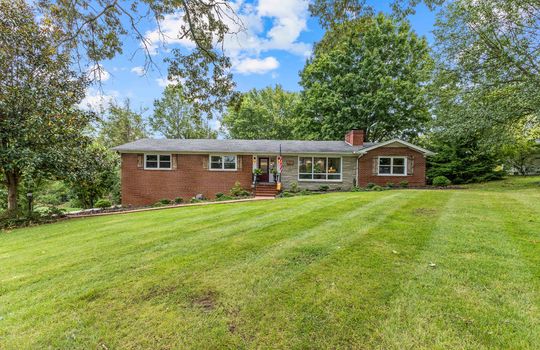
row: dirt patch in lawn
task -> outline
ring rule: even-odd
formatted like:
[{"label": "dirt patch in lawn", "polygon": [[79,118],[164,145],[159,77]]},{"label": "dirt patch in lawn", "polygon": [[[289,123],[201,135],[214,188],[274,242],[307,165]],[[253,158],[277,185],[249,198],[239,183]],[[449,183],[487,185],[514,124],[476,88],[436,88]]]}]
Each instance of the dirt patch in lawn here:
[{"label": "dirt patch in lawn", "polygon": [[435,215],[437,211],[435,209],[429,208],[417,208],[412,212],[417,216],[433,216]]},{"label": "dirt patch in lawn", "polygon": [[209,312],[215,309],[217,304],[217,297],[218,297],[216,292],[212,290],[207,290],[201,294],[194,297],[192,302],[194,306],[198,307],[205,311]]}]

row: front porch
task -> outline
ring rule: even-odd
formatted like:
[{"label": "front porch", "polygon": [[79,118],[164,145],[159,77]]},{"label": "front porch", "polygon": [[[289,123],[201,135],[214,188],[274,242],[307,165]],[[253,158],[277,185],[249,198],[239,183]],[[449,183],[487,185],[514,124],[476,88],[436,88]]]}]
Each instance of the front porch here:
[{"label": "front porch", "polygon": [[279,193],[278,184],[280,181],[280,177],[281,173],[279,164],[280,156],[268,154],[269,155],[253,155],[252,158],[253,180],[253,192],[256,197],[274,197]]}]

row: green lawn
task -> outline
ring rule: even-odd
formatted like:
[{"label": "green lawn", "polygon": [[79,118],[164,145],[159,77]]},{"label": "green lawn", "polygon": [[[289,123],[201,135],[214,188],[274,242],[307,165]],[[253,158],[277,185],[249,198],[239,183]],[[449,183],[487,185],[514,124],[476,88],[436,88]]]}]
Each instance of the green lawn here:
[{"label": "green lawn", "polygon": [[372,348],[389,349],[432,348],[508,349],[540,348],[540,177],[528,177],[475,186],[465,190],[397,190],[381,192],[338,193],[267,201],[181,208],[72,220],[0,234],[0,349],[51,348],[87,349],[254,348]]}]

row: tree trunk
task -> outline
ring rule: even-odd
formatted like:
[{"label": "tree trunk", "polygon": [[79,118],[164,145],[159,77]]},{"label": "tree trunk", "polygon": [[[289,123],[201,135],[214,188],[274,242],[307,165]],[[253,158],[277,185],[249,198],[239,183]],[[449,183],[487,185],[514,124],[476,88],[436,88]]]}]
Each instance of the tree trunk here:
[{"label": "tree trunk", "polygon": [[16,211],[18,208],[18,192],[19,178],[19,174],[15,171],[6,171],[5,174],[8,192],[8,211]]}]

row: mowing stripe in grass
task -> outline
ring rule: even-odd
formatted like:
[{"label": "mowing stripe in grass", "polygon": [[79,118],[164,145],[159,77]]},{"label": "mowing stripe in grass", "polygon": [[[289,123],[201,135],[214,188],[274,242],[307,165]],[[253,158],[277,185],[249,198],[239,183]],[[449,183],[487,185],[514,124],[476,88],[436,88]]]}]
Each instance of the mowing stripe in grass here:
[{"label": "mowing stripe in grass", "polygon": [[[392,313],[381,323],[370,342],[385,348],[449,348],[466,347],[477,348],[499,348],[510,343],[519,348],[528,348],[540,343],[537,329],[527,329],[534,323],[532,310],[537,310],[532,300],[535,293],[528,282],[532,278],[527,268],[504,229],[504,217],[510,215],[496,205],[495,196],[461,192],[454,192],[434,231],[432,239],[419,259],[414,277],[404,283],[401,294],[397,296],[391,305]],[[430,262],[436,263],[435,267],[428,266]]]},{"label": "mowing stripe in grass", "polygon": [[[407,267],[395,262],[402,261],[404,254],[415,255],[429,238],[429,231],[422,237],[423,232],[436,220],[438,213],[420,220],[412,220],[415,215],[411,208],[433,205],[437,206],[445,202],[447,195],[442,193],[435,201],[427,202],[423,192],[414,193],[407,192],[407,197],[400,197],[401,201],[392,205],[384,214],[368,213],[366,217],[372,220],[359,220],[346,235],[337,233],[326,236],[322,233],[314,237],[313,243],[320,242],[319,247],[329,245],[332,252],[306,264],[290,277],[283,274],[284,281],[247,306],[244,319],[248,320],[263,312],[263,320],[256,324],[238,321],[244,324],[246,333],[257,332],[257,342],[249,345],[263,348],[265,344],[278,344],[281,348],[292,347],[326,348],[329,343],[334,348],[362,347],[361,341],[369,333],[371,324],[384,316],[385,304],[406,273]],[[394,244],[400,251],[397,255],[392,252]]]}]

